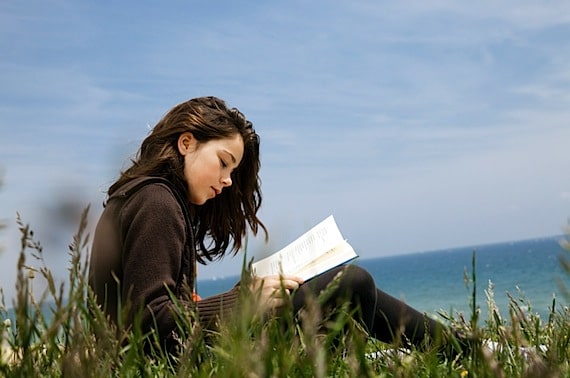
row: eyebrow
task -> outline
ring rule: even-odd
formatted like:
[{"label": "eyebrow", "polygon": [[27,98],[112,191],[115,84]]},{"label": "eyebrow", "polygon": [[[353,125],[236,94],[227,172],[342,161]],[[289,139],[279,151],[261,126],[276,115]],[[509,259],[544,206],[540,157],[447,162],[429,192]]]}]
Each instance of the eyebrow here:
[{"label": "eyebrow", "polygon": [[236,159],[233,154],[229,151],[225,149],[224,149],[221,151],[229,155],[231,158],[234,164],[235,162],[236,164]]}]

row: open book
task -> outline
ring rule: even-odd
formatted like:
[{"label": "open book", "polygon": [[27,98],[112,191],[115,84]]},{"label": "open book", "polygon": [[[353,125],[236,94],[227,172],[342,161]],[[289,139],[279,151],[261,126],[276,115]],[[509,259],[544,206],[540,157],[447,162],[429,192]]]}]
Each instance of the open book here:
[{"label": "open book", "polygon": [[284,248],[273,254],[252,264],[253,273],[260,277],[271,275],[294,275],[306,280],[356,258],[357,254],[350,245],[342,236],[333,216],[331,215]]}]

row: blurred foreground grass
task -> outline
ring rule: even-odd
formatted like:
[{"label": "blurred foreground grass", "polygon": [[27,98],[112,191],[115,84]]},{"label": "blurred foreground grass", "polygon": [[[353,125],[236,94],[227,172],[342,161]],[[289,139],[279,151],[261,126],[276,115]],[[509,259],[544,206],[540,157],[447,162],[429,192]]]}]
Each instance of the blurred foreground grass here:
[{"label": "blurred foreground grass", "polygon": [[[186,376],[199,377],[520,377],[570,377],[570,309],[553,298],[548,320],[532,312],[532,304],[522,298],[511,298],[508,314],[501,314],[494,303],[492,283],[486,288],[488,320],[479,322],[480,306],[475,302],[477,285],[475,270],[465,276],[467,288],[473,293],[470,315],[441,313],[441,320],[479,340],[472,352],[452,358],[443,358],[434,351],[405,350],[368,339],[345,311],[332,318],[324,318],[315,304],[301,314],[302,322],[296,322],[292,316],[268,320],[259,315],[253,299],[244,300],[239,315],[223,323],[217,332],[204,333],[192,320],[195,316],[187,309],[181,308],[178,325],[183,335],[181,354],[176,357],[166,356],[157,347],[145,355],[142,345],[156,343],[155,335],[142,333],[136,329],[128,333],[117,333],[95,306],[87,282],[89,236],[86,232],[87,209],[69,248],[69,276],[65,283],[56,283],[44,262],[42,248],[30,228],[18,219],[21,235],[15,300],[7,306],[2,294],[0,333],[0,375],[8,377],[56,377],[61,376],[106,377]],[[40,280],[47,286],[45,292],[38,298],[33,295],[33,285]],[[566,244],[568,254],[560,258],[566,273],[570,275],[569,250]],[[564,302],[569,303],[568,290],[563,287]],[[476,266],[474,253],[472,269]]]}]

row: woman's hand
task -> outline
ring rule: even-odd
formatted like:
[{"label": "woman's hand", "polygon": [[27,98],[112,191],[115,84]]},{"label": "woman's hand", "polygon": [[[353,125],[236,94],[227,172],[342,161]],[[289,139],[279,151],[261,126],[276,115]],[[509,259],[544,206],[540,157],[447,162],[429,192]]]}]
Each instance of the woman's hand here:
[{"label": "woman's hand", "polygon": [[297,289],[304,281],[299,277],[293,276],[280,276],[276,275],[261,277],[253,276],[250,285],[250,289],[253,294],[257,296],[262,306],[269,310],[283,306],[293,290]]}]

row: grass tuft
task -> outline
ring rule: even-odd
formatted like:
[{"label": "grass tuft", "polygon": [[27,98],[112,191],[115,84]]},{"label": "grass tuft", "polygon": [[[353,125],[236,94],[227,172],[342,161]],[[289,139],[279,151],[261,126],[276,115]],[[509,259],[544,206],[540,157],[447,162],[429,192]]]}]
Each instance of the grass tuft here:
[{"label": "grass tuft", "polygon": [[[89,235],[86,231],[87,207],[69,247],[69,275],[64,283],[56,283],[43,257],[44,253],[31,228],[18,217],[17,221],[21,236],[15,297],[10,307],[6,306],[4,296],[1,292],[0,317],[0,376],[50,376],[115,377],[131,376],[254,377],[431,377],[557,377],[570,375],[570,308],[559,298],[552,297],[552,306],[547,319],[540,318],[522,291],[510,295],[509,314],[501,314],[495,303],[494,286],[489,281],[486,291],[488,318],[480,323],[480,304],[475,302],[477,287],[474,250],[471,271],[465,273],[466,288],[470,293],[470,314],[440,312],[440,316],[449,325],[471,338],[473,347],[471,352],[444,359],[433,351],[401,350],[367,338],[365,333],[353,319],[348,308],[342,308],[331,315],[324,315],[319,304],[326,297],[327,291],[310,300],[305,310],[295,318],[289,308],[269,316],[260,313],[255,297],[243,291],[237,314],[221,321],[216,331],[205,332],[198,325],[193,311],[178,304],[177,325],[181,335],[179,356],[167,356],[161,350],[155,333],[144,334],[136,324],[129,332],[120,332],[107,321],[102,311],[98,309],[87,283]],[[570,276],[570,264],[567,256],[561,256],[561,265]],[[34,285],[45,280],[45,291],[36,296]],[[243,280],[249,278],[244,257]],[[145,352],[144,345],[150,345],[150,353]],[[570,300],[566,289],[565,301]]]}]

